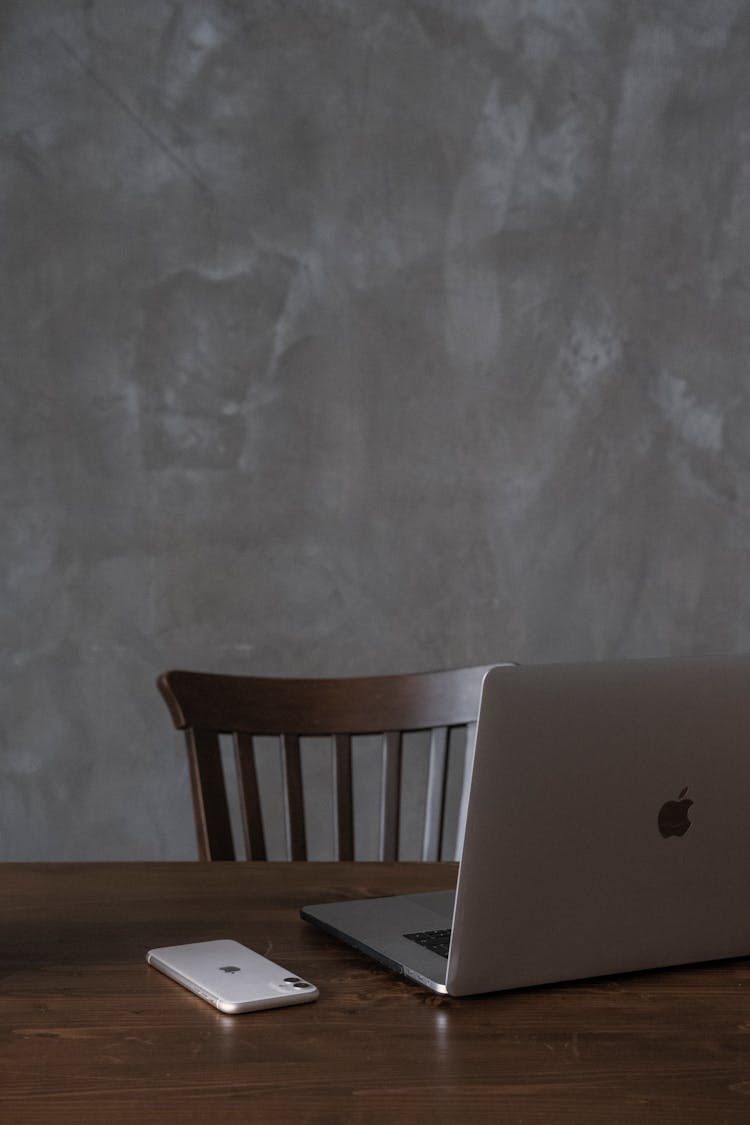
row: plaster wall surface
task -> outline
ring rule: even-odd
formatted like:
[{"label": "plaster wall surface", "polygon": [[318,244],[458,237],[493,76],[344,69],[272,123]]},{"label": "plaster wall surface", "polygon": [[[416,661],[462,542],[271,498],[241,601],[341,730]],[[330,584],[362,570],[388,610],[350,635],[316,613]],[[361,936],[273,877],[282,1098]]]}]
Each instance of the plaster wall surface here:
[{"label": "plaster wall surface", "polygon": [[195,855],[185,754],[153,685],[165,667],[293,675],[360,674],[486,663],[730,652],[750,649],[750,515],[748,270],[750,265],[750,5],[742,0],[616,3],[612,0],[281,0],[132,0],[5,0],[0,9],[1,391],[3,559],[0,785],[0,859],[189,858]]}]

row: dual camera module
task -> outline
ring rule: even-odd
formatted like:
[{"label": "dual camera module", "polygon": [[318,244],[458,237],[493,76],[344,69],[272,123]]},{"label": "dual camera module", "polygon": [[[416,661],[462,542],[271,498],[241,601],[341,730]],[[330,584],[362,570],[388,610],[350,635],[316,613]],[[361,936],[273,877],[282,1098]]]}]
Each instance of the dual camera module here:
[{"label": "dual camera module", "polygon": [[313,986],[298,977],[286,977],[282,979],[284,983],[289,984],[298,989],[307,989]]}]

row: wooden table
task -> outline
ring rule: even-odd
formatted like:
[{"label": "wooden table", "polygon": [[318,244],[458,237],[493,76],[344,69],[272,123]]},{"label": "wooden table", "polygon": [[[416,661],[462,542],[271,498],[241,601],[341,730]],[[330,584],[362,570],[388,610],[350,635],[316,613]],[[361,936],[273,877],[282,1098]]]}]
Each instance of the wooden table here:
[{"label": "wooden table", "polygon": [[[0,1121],[3,1125],[203,1122],[317,1123],[410,1122],[628,1125],[645,1122],[723,1125],[750,1121],[750,963],[743,961],[457,1000],[439,997],[374,965],[368,959],[298,920],[299,905],[340,897],[444,888],[454,881],[453,864],[132,864],[14,864],[1,866],[0,977]],[[224,1016],[144,964],[147,948],[225,936],[236,938],[312,979],[322,992],[315,1004],[236,1016]]]}]

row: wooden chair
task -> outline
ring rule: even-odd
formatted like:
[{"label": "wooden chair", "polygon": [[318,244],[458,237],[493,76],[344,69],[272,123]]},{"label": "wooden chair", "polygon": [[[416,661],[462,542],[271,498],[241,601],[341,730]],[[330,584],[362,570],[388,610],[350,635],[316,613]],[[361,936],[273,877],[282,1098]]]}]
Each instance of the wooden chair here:
[{"label": "wooden chair", "polygon": [[300,739],[306,737],[329,735],[332,749],[333,809],[338,860],[354,860],[352,736],[378,734],[383,759],[380,810],[380,860],[399,858],[402,759],[406,732],[429,731],[429,753],[421,859],[442,859],[448,750],[451,731],[465,729],[469,756],[485,666],[435,672],[373,677],[326,679],[293,679],[223,675],[186,671],[169,671],[156,681],[177,729],[186,734],[199,856],[204,860],[236,859],[219,735],[233,735],[240,813],[248,859],[265,860],[267,852],[256,763],[257,741],[263,736],[277,736],[281,753],[287,838],[292,860],[307,860],[307,851]]}]

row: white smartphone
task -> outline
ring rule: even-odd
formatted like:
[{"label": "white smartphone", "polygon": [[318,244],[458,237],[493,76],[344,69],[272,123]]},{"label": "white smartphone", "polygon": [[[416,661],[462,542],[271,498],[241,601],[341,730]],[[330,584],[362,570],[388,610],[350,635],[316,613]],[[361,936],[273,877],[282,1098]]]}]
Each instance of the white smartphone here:
[{"label": "white smartphone", "polygon": [[215,940],[204,942],[152,949],[147,954],[147,962],[223,1012],[231,1014],[309,1002],[318,999],[318,989],[307,981],[234,940]]}]

